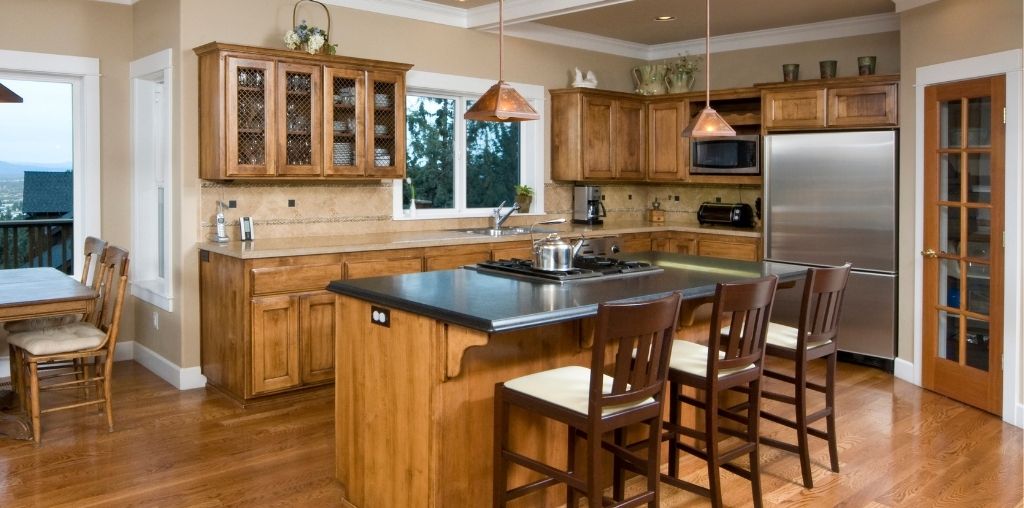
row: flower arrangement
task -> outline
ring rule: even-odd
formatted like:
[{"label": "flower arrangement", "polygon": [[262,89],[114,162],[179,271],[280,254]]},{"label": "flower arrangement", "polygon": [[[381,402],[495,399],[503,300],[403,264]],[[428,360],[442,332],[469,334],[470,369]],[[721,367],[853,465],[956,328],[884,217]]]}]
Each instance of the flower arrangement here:
[{"label": "flower arrangement", "polygon": [[300,49],[312,54],[323,52],[331,56],[336,53],[337,45],[328,43],[328,32],[316,26],[309,26],[305,20],[302,20],[300,24],[296,25],[293,29],[286,32],[284,36],[284,43],[288,49]]},{"label": "flower arrangement", "polygon": [[700,66],[703,61],[703,57],[699,56],[691,56],[688,54],[680,54],[677,59],[667,62],[669,73],[683,73],[692,75],[700,70]]}]

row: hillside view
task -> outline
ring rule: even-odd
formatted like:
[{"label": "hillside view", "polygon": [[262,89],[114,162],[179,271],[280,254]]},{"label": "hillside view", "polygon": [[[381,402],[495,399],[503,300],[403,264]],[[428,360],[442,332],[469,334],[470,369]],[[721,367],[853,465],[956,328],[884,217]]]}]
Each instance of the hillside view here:
[{"label": "hillside view", "polygon": [[18,220],[23,219],[22,208],[24,177],[24,171],[48,171],[57,172],[70,170],[71,162],[51,164],[15,163],[0,161],[0,220]]}]

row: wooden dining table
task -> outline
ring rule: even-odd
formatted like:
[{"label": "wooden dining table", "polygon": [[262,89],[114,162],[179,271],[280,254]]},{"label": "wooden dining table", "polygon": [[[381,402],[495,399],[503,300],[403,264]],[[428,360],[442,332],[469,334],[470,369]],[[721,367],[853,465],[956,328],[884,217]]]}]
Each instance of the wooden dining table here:
[{"label": "wooden dining table", "polygon": [[[96,297],[96,292],[88,286],[54,268],[45,267],[0,270],[0,323],[19,320],[73,314],[87,314],[92,311]],[[0,412],[0,434],[19,439],[31,439],[31,432],[24,414],[16,406],[17,402],[11,391],[0,389],[0,408],[12,410],[16,412]],[[18,367],[12,364],[11,369]]]}]

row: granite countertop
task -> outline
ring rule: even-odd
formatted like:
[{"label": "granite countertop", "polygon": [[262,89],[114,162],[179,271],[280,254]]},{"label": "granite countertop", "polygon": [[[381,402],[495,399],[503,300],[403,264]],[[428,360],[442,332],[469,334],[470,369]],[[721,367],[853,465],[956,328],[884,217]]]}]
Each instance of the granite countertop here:
[{"label": "granite countertop", "polygon": [[777,274],[782,282],[797,280],[804,276],[805,268],[766,262],[749,262],[676,254],[649,252],[621,255],[622,259],[641,260],[655,264],[664,270],[619,278],[582,280],[563,284],[531,281],[507,276],[484,273],[466,268],[362,279],[333,281],[328,290],[393,308],[409,311],[485,332],[502,332],[595,316],[598,303],[660,297],[681,289],[685,298],[698,298],[713,295],[716,284]]},{"label": "granite countertop", "polygon": [[[203,242],[198,245],[200,249],[242,259],[251,259],[275,257],[341,253],[392,249],[462,245],[530,240],[529,234],[495,237],[464,232],[467,228],[460,229],[373,233],[366,234],[259,239],[251,242],[234,241],[225,243]],[[761,238],[761,230],[732,228],[725,226],[701,226],[690,223],[669,223],[655,224],[637,219],[636,221],[607,221],[602,225],[582,225],[572,224],[540,226],[548,231],[553,230],[565,235],[606,236],[629,233],[668,231],[714,234],[755,238]]]}]

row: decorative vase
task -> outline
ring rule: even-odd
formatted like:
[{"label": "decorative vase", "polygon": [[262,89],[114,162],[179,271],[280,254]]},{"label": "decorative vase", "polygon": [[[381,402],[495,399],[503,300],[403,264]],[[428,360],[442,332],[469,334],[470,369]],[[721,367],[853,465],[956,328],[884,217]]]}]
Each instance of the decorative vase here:
[{"label": "decorative vase", "polygon": [[532,203],[532,196],[520,194],[516,195],[516,203],[520,205],[519,213],[529,213],[530,206]]},{"label": "decorative vase", "polygon": [[875,72],[876,60],[876,56],[862,56],[857,59],[858,63],[858,67],[859,75],[873,75]]},{"label": "decorative vase", "polygon": [[828,60],[819,62],[820,74],[821,79],[831,79],[836,77],[837,65],[837,60]]},{"label": "decorative vase", "polygon": [[407,211],[408,215],[408,217],[415,217],[416,215],[416,204],[414,199],[410,200],[409,207]]},{"label": "decorative vase", "polygon": [[648,64],[635,67],[632,70],[633,75],[636,86],[636,93],[643,95],[660,95],[666,93],[665,84],[665,75],[667,71],[667,66],[663,64]]},{"label": "decorative vase", "polygon": [[791,81],[795,81],[799,80],[799,64],[783,64],[782,68],[783,70],[783,80],[787,82]]},{"label": "decorative vase", "polygon": [[683,69],[669,70],[665,77],[665,81],[668,89],[668,93],[684,93],[690,91],[693,86],[695,78],[694,74]]}]

